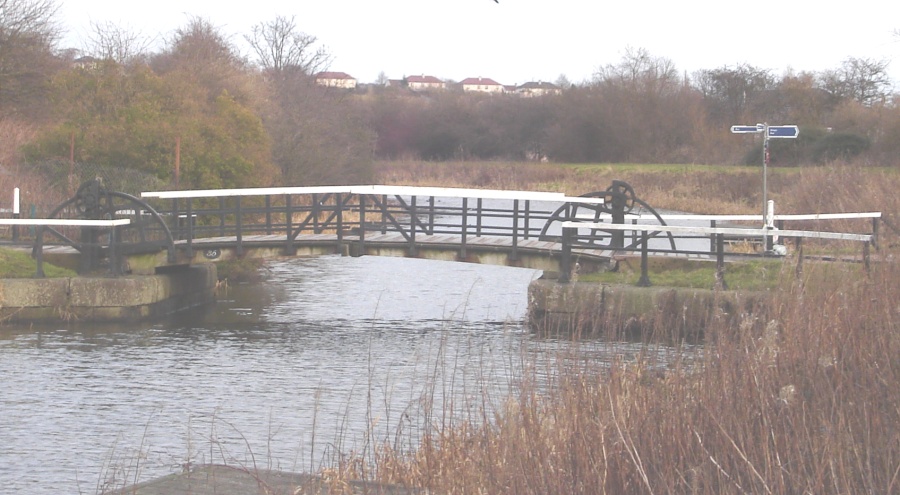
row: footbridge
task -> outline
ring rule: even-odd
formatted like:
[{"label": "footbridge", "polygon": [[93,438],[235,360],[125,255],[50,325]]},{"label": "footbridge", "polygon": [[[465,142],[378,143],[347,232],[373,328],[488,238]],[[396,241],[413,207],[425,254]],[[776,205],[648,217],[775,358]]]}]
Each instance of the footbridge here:
[{"label": "footbridge", "polygon": [[[156,273],[194,264],[252,257],[311,256],[334,254],[350,256],[396,256],[525,267],[558,274],[560,282],[567,282],[576,267],[581,273],[608,269],[615,255],[640,254],[645,278],[647,255],[683,256],[714,260],[722,267],[726,256],[738,256],[725,247],[731,241],[759,242],[761,257],[780,253],[773,244],[787,238],[811,238],[862,242],[867,257],[869,245],[875,243],[880,213],[825,215],[775,215],[772,208],[767,215],[662,215],[636,195],[631,185],[616,180],[606,189],[575,196],[549,192],[375,185],[230,189],[143,192],[139,197],[105,190],[99,180],[83,184],[75,196],[57,207],[42,225],[38,220],[33,248],[40,276],[42,259],[64,252],[80,254],[80,272],[106,270],[114,275]],[[827,218],[871,219],[871,230],[859,233],[829,233],[784,229],[784,222]]]},{"label": "footbridge", "polygon": [[153,204],[160,215],[169,219],[177,253],[174,260],[157,260],[157,266],[225,260],[247,257],[308,256],[335,254],[354,256],[393,256],[514,266],[557,272],[562,263],[580,262],[594,269],[606,269],[612,254],[606,247],[576,250],[567,260],[562,260],[561,225],[564,221],[606,208],[607,200],[602,193],[570,198],[562,193],[454,188],[365,185],[361,186],[260,188],[223,190],[145,192],[140,196]]}]

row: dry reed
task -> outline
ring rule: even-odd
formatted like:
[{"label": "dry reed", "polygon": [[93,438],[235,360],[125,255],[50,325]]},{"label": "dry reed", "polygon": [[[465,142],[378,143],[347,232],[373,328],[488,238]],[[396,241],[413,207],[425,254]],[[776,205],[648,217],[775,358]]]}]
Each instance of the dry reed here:
[{"label": "dry reed", "polygon": [[[499,408],[470,413],[464,420],[440,421],[448,415],[436,410],[417,447],[405,450],[386,445],[378,449],[369,469],[357,473],[385,482],[424,487],[435,493],[773,493],[899,493],[900,485],[900,267],[885,262],[869,273],[850,267],[828,279],[805,276],[779,288],[769,303],[755,311],[707,321],[703,350],[691,358],[677,358],[663,366],[653,362],[652,344],[642,359],[609,364],[595,362],[585,356],[560,355],[549,369],[537,371],[535,362],[520,374],[516,391]],[[847,210],[884,209],[890,219],[896,211],[896,198],[881,196],[897,180],[890,174],[817,169],[803,172],[785,203],[791,208],[815,207],[811,200],[824,195],[829,203]],[[552,386],[540,383],[539,377],[550,377]]]}]

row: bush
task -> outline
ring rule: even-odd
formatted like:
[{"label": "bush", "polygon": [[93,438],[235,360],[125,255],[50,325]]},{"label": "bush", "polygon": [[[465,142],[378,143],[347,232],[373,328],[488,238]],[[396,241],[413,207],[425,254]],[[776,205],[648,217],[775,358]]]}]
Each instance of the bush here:
[{"label": "bush", "polygon": [[866,137],[857,134],[845,132],[829,133],[816,142],[812,150],[813,158],[814,162],[819,164],[828,163],[836,161],[847,161],[857,156],[870,147],[871,143]]}]

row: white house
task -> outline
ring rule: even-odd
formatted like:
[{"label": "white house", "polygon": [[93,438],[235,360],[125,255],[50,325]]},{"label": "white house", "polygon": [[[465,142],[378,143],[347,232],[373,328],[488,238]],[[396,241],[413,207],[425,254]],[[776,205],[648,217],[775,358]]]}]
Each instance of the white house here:
[{"label": "white house", "polygon": [[483,78],[479,77],[477,78],[470,78],[464,79],[461,83],[464,92],[472,92],[497,93],[497,94],[504,93],[505,89],[503,85],[489,78]]},{"label": "white house", "polygon": [[446,84],[439,79],[433,76],[420,75],[418,76],[410,76],[406,77],[407,86],[408,86],[410,90],[417,91],[440,90],[446,89]]},{"label": "white house", "polygon": [[316,75],[316,83],[321,86],[337,88],[353,89],[357,87],[357,80],[351,76],[343,72],[321,72]]},{"label": "white house", "polygon": [[521,85],[516,88],[516,93],[523,97],[535,97],[547,95],[557,95],[561,93],[561,87],[551,83],[537,81],[539,82],[529,82]]}]

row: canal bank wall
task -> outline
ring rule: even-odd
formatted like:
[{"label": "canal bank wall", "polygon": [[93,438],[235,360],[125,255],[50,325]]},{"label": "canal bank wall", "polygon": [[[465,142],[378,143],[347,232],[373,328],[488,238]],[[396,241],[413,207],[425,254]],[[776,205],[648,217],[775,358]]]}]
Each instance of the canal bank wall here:
[{"label": "canal bank wall", "polygon": [[0,279],[0,322],[94,321],[101,322],[119,322],[158,318],[180,311],[214,302],[217,274],[215,264],[208,263],[181,268],[166,273],[151,275],[135,275],[110,278],[100,277],[83,277],[28,279]]},{"label": "canal bank wall", "polygon": [[528,291],[528,315],[530,327],[540,333],[607,336],[615,338],[639,338],[654,334],[659,337],[681,340],[700,339],[711,324],[720,320],[740,319],[752,315],[759,316],[765,309],[770,297],[769,292],[715,290],[663,287],[642,287],[579,282],[561,283],[552,279],[539,279],[530,283]]}]

